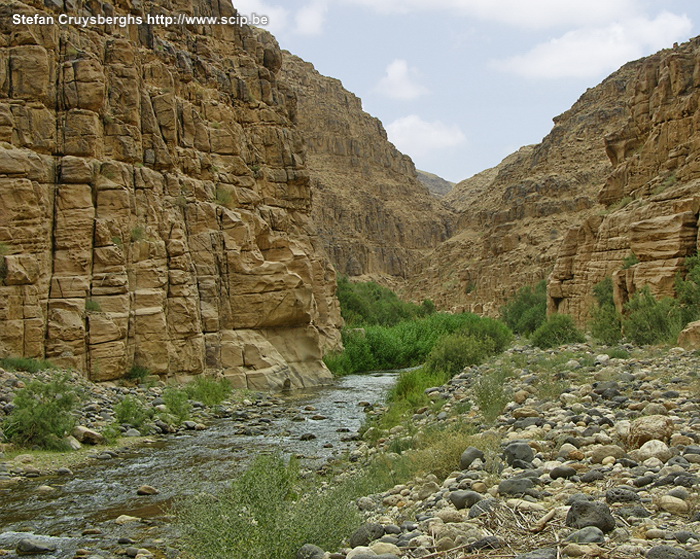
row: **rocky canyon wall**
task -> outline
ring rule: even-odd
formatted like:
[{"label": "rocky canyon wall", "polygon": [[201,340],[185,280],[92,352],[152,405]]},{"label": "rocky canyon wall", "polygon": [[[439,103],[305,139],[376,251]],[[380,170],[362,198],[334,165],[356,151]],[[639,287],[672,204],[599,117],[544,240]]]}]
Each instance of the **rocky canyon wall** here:
[{"label": "rocky canyon wall", "polygon": [[[222,371],[239,386],[271,388],[317,384],[330,376],[321,361],[321,348],[338,342],[339,310],[334,296],[335,274],[325,257],[311,220],[311,184],[304,160],[302,135],[292,123],[295,97],[279,79],[283,55],[272,36],[252,28],[230,25],[128,26],[14,25],[13,14],[59,16],[64,2],[8,2],[0,6],[0,345],[0,354],[45,358],[86,371],[94,381],[120,378],[135,364],[159,374],[195,375],[208,371]],[[113,4],[77,0],[69,3],[73,15],[173,14],[232,16],[231,3],[212,0],[150,2],[117,1]]]},{"label": "rocky canyon wall", "polygon": [[597,195],[612,168],[605,152],[604,137],[616,130],[627,120],[628,112],[626,101],[635,66],[631,64],[624,67],[596,87],[585,92],[570,110],[554,119],[554,127],[540,144],[525,147],[508,157],[500,164],[456,185],[444,199],[459,212],[455,234],[435,249],[424,261],[422,274],[409,283],[406,293],[416,298],[432,298],[440,308],[497,315],[502,304],[522,286],[531,285],[547,277],[551,271],[564,236],[571,225],[598,211]]},{"label": "rocky canyon wall", "polygon": [[[605,149],[613,167],[597,197],[605,207],[568,232],[549,281],[549,310],[570,313],[583,323],[591,311],[593,286],[607,276],[613,276],[616,302],[619,307],[636,291],[648,285],[656,296],[674,296],[674,280],[678,272],[682,272],[684,258],[698,251],[698,219],[700,209],[700,38],[660,52],[637,63],[626,102],[628,117],[612,132],[605,137]],[[629,256],[628,266],[622,263]]]},{"label": "rocky canyon wall", "polygon": [[437,200],[418,179],[413,160],[398,151],[389,141],[381,122],[363,111],[361,100],[345,89],[339,80],[320,75],[311,64],[284,52],[282,73],[285,81],[298,97],[295,120],[307,143],[307,160],[313,192],[312,216],[327,252],[338,272],[352,276],[370,276],[381,280],[383,275],[406,279],[418,272],[417,265],[425,254],[449,236],[453,216],[448,207]]}]

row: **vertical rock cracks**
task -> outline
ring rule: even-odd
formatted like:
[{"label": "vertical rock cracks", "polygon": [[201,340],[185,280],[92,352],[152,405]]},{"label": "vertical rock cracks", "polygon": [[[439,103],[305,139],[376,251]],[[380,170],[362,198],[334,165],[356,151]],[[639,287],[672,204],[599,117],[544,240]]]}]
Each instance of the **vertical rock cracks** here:
[{"label": "vertical rock cracks", "polygon": [[[12,14],[58,16],[64,10],[33,1],[5,3],[0,9],[0,206],[0,354],[38,357],[83,370],[94,380],[117,379],[137,364],[159,374],[191,375],[220,370],[240,386],[268,388],[317,384],[330,377],[321,360],[322,348],[338,344],[339,310],[334,296],[335,274],[324,255],[310,218],[311,196],[302,138],[290,119],[295,99],[277,81],[282,55],[274,39],[263,31],[231,25],[131,26],[14,25]],[[140,15],[166,13],[219,16],[233,15],[233,7],[206,0],[175,2],[74,2],[69,11],[76,15]]]}]

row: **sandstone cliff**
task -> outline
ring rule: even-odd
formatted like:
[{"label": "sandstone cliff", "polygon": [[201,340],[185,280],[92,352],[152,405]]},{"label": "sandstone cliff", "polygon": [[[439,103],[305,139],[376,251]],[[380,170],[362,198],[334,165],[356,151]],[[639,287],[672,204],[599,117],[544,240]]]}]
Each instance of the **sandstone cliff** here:
[{"label": "sandstone cliff", "polygon": [[[321,361],[321,345],[337,343],[340,318],[334,294],[335,273],[324,258],[311,221],[311,184],[303,160],[303,139],[292,123],[294,98],[278,79],[283,56],[272,36],[251,28],[234,26],[131,26],[12,25],[12,14],[59,16],[63,2],[4,2],[0,9],[0,293],[0,354],[39,357],[84,370],[94,380],[118,379],[136,363],[156,373],[192,375],[213,370],[225,372],[237,385],[261,388],[315,384],[330,376]],[[118,0],[113,5],[76,0],[73,15],[137,15],[156,14],[233,15],[230,3],[207,0],[158,2]]]},{"label": "sandstone cliff", "polygon": [[523,148],[505,159],[502,163],[456,185],[446,198],[459,212],[456,233],[433,252],[424,263],[425,270],[409,286],[406,293],[416,298],[432,298],[439,307],[496,315],[503,303],[520,287],[536,283],[550,274],[563,238],[570,225],[599,210],[596,197],[612,167],[605,154],[604,137],[620,127],[627,120],[628,110],[625,101],[635,69],[633,64],[624,67],[596,87],[585,92],[570,110],[554,119],[554,127],[540,144]]},{"label": "sandstone cliff", "polygon": [[[594,285],[610,274],[614,279],[616,303],[620,306],[637,290],[648,284],[655,295],[673,295],[674,277],[681,271],[684,257],[696,253],[698,246],[698,219],[700,212],[700,67],[700,38],[658,53],[635,64],[635,71],[626,99],[628,117],[605,138],[605,149],[613,167],[598,196],[605,209],[590,216],[567,234],[549,282],[549,310],[570,313],[582,321],[587,317],[592,301],[591,292]],[[633,253],[640,262],[624,270],[623,259]]]},{"label": "sandstone cliff", "polygon": [[407,277],[416,272],[416,264],[424,254],[449,236],[451,216],[449,210],[436,199],[417,178],[415,166],[409,157],[402,154],[389,142],[381,122],[363,111],[361,100],[344,88],[339,80],[322,76],[311,64],[285,52],[282,73],[287,84],[297,94],[296,122],[307,143],[307,160],[313,192],[312,216],[327,252],[338,272],[352,276],[362,275]]}]

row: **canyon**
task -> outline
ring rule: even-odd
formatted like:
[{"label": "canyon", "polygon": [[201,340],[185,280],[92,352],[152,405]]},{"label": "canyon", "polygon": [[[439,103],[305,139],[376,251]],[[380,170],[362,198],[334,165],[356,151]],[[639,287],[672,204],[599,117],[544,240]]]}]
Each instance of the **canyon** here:
[{"label": "canyon", "polygon": [[[56,17],[63,7],[33,0],[8,2],[0,10],[0,356],[22,355],[76,368],[96,382],[121,378],[135,367],[184,379],[203,373],[226,375],[236,386],[257,389],[295,388],[326,383],[331,377],[322,360],[325,351],[340,347],[341,315],[335,294],[337,274],[378,281],[414,300],[432,299],[439,309],[494,315],[519,288],[548,278],[549,312],[566,312],[584,324],[592,304],[592,288],[606,276],[613,276],[618,307],[645,284],[657,295],[670,295],[685,257],[697,253],[699,143],[697,110],[700,87],[700,44],[697,39],[623,66],[554,120],[552,131],[538,144],[521,148],[495,167],[454,185],[420,170],[389,142],[383,124],[363,110],[361,100],[335,79],[323,76],[309,63],[281,49],[272,35],[255,27],[198,25],[77,27],[10,23],[13,15]],[[235,17],[235,9],[213,1],[175,1],[166,10],[193,15]],[[107,15],[166,14],[164,6],[122,0],[98,6]],[[98,7],[78,0],[75,13],[89,17]]]}]

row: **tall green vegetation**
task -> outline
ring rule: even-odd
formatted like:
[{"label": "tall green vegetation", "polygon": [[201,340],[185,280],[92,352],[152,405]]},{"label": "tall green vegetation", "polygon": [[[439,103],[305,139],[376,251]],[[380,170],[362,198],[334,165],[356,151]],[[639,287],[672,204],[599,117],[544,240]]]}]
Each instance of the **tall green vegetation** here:
[{"label": "tall green vegetation", "polygon": [[531,334],[545,322],[547,313],[546,280],[542,280],[534,286],[526,286],[520,289],[512,299],[502,308],[501,313],[502,319],[510,328],[514,333],[528,336]]},{"label": "tall green vegetation", "polygon": [[488,343],[493,345],[488,352],[501,352],[511,340],[512,334],[506,326],[495,320],[467,313],[457,314],[435,313],[425,318],[401,322],[392,327],[370,326],[363,329],[344,329],[343,334],[343,342],[345,349],[344,353],[328,355],[325,359],[326,364],[336,374],[347,374],[377,370],[399,369],[419,365],[424,362],[438,341],[446,335],[458,333],[464,336],[470,336],[485,349]]},{"label": "tall green vegetation", "polygon": [[13,401],[14,409],[2,424],[3,430],[8,439],[19,446],[52,450],[64,450],[68,448],[64,438],[75,428],[75,419],[71,413],[79,401],[78,393],[70,386],[68,375],[60,375],[50,382],[36,380],[32,381],[24,388],[18,390]]},{"label": "tall green vegetation", "polygon": [[580,343],[585,341],[584,335],[577,329],[571,316],[566,314],[553,314],[539,327],[533,333],[530,339],[533,345],[542,348],[550,348],[572,343]]},{"label": "tall green vegetation", "polygon": [[686,276],[678,275],[675,282],[676,298],[668,298],[656,299],[651,293],[648,286],[636,292],[624,306],[622,315],[617,312],[613,300],[613,287],[611,278],[607,278],[595,286],[594,291],[598,304],[593,310],[590,326],[592,335],[600,341],[611,345],[618,342],[623,336],[633,343],[641,345],[675,343],[681,331],[689,322],[700,319],[700,256],[696,255],[685,259],[687,271]]},{"label": "tall green vegetation", "polygon": [[278,456],[257,456],[252,466],[219,495],[202,494],[184,499],[177,508],[177,517],[182,535],[181,541],[187,556],[193,559],[294,559],[299,549],[309,542],[325,549],[334,549],[340,546],[342,540],[362,523],[362,518],[353,501],[368,487],[354,477],[318,490],[318,479],[302,480],[295,462],[287,464]]},{"label": "tall green vegetation", "polygon": [[655,299],[647,286],[635,293],[631,299],[624,305],[625,313],[622,319],[622,323],[624,334],[631,342],[641,345],[665,343],[675,343],[684,325],[680,306],[676,300],[667,297],[660,300]]},{"label": "tall green vegetation", "polygon": [[622,326],[621,317],[616,309],[613,296],[613,285],[612,278],[609,276],[594,286],[593,292],[597,302],[597,306],[593,309],[591,321],[589,325],[590,330],[593,337],[600,342],[608,345],[612,345],[618,343],[622,337]]},{"label": "tall green vegetation", "polygon": [[421,305],[401,300],[393,291],[374,282],[350,282],[347,276],[339,276],[337,294],[341,308],[341,314],[348,327],[359,327],[371,325],[393,326],[403,321],[427,316],[435,312],[435,307],[432,301],[426,300]]}]

